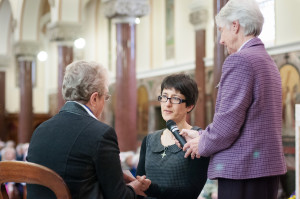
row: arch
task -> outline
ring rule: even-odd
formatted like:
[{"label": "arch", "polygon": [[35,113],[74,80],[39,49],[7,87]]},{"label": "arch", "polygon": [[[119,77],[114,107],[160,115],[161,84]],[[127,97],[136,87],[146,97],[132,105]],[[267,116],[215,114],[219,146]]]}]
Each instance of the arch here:
[{"label": "arch", "polygon": [[298,69],[293,65],[288,63],[283,65],[280,68],[280,73],[282,81],[282,102],[283,110],[282,114],[283,124],[283,135],[289,135],[294,136],[295,131],[294,133],[295,114],[294,110],[295,104],[296,104],[300,103],[300,75]]},{"label": "arch", "polygon": [[[12,9],[15,22],[16,20],[15,34],[14,34],[16,42],[23,41],[29,41],[36,42],[40,40],[39,35],[40,37],[41,30],[45,34],[46,30],[46,26],[50,21],[50,6],[48,0],[25,0],[16,2],[11,0]],[[44,19],[47,15],[46,20]]]}]

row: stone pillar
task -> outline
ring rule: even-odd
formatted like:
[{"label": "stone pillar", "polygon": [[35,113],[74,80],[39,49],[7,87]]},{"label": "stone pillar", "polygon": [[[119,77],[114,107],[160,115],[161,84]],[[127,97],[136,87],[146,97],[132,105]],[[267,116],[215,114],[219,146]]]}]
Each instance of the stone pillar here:
[{"label": "stone pillar", "polygon": [[20,112],[19,116],[18,135],[18,143],[22,143],[29,142],[33,131],[33,116],[32,93],[32,68],[36,61],[36,56],[39,50],[39,44],[35,42],[18,42],[15,46],[15,50],[17,58],[19,69],[19,75],[20,97]]},{"label": "stone pillar", "polygon": [[192,2],[190,18],[190,22],[194,25],[195,29],[196,42],[195,49],[196,54],[195,56],[196,60],[195,61],[196,65],[195,70],[195,79],[198,85],[199,97],[195,109],[195,120],[194,124],[204,129],[206,126],[206,103],[205,80],[205,64],[204,59],[206,55],[206,36],[205,38],[206,30],[205,32],[207,22],[208,14],[207,5],[207,1],[196,1]]},{"label": "stone pillar", "polygon": [[5,115],[5,73],[4,71],[0,71],[0,139],[4,140],[3,139],[4,137],[2,136],[5,136],[5,121],[4,123]]},{"label": "stone pillar", "polygon": [[[220,33],[217,29],[216,25],[215,24],[214,33],[215,37],[214,38],[215,43],[214,52],[214,86],[216,87],[218,84],[220,80],[222,70],[222,66],[224,61],[226,57],[225,47],[219,43],[220,39]],[[228,1],[229,0],[214,0],[214,16],[216,16],[222,8]],[[215,106],[215,104],[217,96],[217,89],[215,89],[213,97],[214,99],[213,101]]]},{"label": "stone pillar", "polygon": [[73,46],[68,45],[59,43],[61,44],[58,45],[58,89],[57,102],[58,108],[57,106],[58,111],[59,111],[61,107],[65,104],[65,100],[63,99],[62,92],[62,87],[63,79],[66,67],[68,65],[73,61]]},{"label": "stone pillar", "polygon": [[57,42],[58,50],[58,73],[57,106],[57,113],[61,108],[65,102],[62,96],[62,86],[65,69],[67,65],[73,62],[73,43],[75,39],[79,38],[82,33],[82,28],[81,24],[77,23],[57,22],[49,25],[48,26],[47,33],[51,41],[53,41]]},{"label": "stone pillar", "polygon": [[116,25],[117,55],[116,84],[115,127],[118,137],[119,146],[121,151],[135,150],[137,145],[137,99],[136,76],[136,31],[135,18],[143,16],[149,12],[148,0],[111,0],[103,3],[105,15],[109,18],[112,18]]}]

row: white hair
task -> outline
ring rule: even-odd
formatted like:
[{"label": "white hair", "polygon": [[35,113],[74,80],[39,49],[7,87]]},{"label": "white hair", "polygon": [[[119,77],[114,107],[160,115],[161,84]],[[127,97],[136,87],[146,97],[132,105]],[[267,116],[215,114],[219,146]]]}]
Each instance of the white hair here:
[{"label": "white hair", "polygon": [[88,102],[90,97],[94,92],[98,92],[100,96],[104,95],[107,89],[108,85],[108,73],[107,69],[100,64],[95,62],[81,61],[77,61],[67,65],[63,81],[62,92],[63,98],[67,101],[79,101]]},{"label": "white hair", "polygon": [[231,23],[234,21],[238,20],[240,25],[240,26],[244,28],[244,35],[247,36],[252,35],[257,36],[261,33],[264,21],[264,18],[262,14],[256,1],[254,0],[229,0],[227,4],[222,8],[215,18],[216,19],[216,23],[218,27],[230,27]]},{"label": "white hair", "polygon": [[16,159],[16,152],[15,148],[11,147],[6,147],[1,150],[1,154],[2,158],[1,161],[14,160]]}]

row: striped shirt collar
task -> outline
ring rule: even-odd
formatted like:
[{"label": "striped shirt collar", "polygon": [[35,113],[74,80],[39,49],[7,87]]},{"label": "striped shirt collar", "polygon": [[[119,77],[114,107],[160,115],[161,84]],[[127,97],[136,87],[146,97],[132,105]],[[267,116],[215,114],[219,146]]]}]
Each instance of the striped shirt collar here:
[{"label": "striped shirt collar", "polygon": [[79,105],[84,108],[84,109],[89,115],[97,120],[98,120],[91,111],[91,110],[84,105],[76,101],[68,101],[65,103],[72,102],[77,103]]}]

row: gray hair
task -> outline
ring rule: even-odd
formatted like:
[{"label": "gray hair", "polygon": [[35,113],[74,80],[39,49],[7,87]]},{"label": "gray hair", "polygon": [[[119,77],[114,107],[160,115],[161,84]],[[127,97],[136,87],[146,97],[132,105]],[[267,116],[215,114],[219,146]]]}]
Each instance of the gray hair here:
[{"label": "gray hair", "polygon": [[233,21],[238,20],[240,25],[244,28],[244,35],[247,36],[252,35],[257,36],[261,33],[263,24],[264,22],[264,18],[262,14],[256,1],[254,0],[229,0],[227,4],[220,11],[215,18],[216,19],[216,23],[218,27],[225,27],[223,26],[229,27]]},{"label": "gray hair", "polygon": [[70,64],[66,67],[65,75],[63,80],[62,91],[63,98],[67,101],[77,101],[88,102],[93,92],[98,92],[100,96],[104,95],[108,86],[108,73],[107,69],[100,64],[95,62],[81,61],[77,61]]}]

